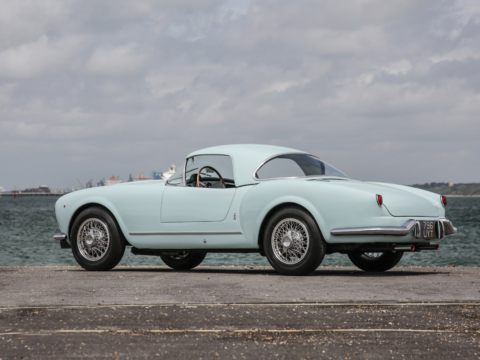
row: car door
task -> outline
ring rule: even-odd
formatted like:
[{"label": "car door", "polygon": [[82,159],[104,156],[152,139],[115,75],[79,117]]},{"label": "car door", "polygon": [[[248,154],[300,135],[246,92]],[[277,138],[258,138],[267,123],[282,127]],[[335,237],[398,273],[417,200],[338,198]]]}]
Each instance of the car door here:
[{"label": "car door", "polygon": [[[200,155],[187,159],[185,170],[185,180],[175,186],[170,186],[163,192],[161,208],[161,223],[200,222],[222,222],[226,217],[235,195],[236,189],[235,187],[232,160],[229,156],[221,155]],[[200,187],[198,187],[198,183],[199,171],[200,173]]]}]

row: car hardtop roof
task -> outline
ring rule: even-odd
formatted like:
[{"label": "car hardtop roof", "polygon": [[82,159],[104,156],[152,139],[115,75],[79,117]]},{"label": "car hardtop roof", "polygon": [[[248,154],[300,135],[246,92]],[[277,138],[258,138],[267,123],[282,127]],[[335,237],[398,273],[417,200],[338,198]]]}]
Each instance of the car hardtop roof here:
[{"label": "car hardtop roof", "polygon": [[285,147],[271,145],[251,144],[234,144],[232,145],[224,145],[211,147],[203,149],[190,153],[187,158],[198,155],[228,155],[235,158],[240,157],[248,157],[252,160],[257,158],[261,162],[273,156],[288,153],[306,153],[303,151]]},{"label": "car hardtop roof", "polygon": [[253,177],[254,172],[261,163],[268,159],[277,155],[288,153],[307,153],[300,150],[284,147],[270,145],[250,144],[235,144],[233,145],[228,145],[216,146],[203,149],[190,153],[187,158],[200,155],[227,155],[232,158],[233,162],[235,181],[236,185],[239,186],[249,184],[256,182]]}]

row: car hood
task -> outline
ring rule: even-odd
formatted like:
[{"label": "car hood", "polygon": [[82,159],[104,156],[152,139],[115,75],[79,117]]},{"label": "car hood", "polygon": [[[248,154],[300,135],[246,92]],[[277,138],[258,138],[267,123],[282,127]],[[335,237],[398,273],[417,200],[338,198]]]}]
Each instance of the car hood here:
[{"label": "car hood", "polygon": [[437,217],[441,215],[441,210],[439,205],[431,198],[437,195],[427,192],[421,192],[417,189],[411,188],[415,193],[409,191],[410,187],[396,185],[356,181],[340,180],[330,180],[337,186],[344,187],[372,194],[373,197],[377,194],[382,195],[383,199],[383,205],[387,208],[391,215],[401,217],[406,216],[433,217]]}]

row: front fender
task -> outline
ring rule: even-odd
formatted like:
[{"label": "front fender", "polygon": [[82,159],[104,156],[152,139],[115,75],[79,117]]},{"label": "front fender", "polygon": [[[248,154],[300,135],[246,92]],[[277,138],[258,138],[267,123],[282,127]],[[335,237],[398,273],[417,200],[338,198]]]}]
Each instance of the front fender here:
[{"label": "front fender", "polygon": [[[59,227],[62,233],[67,234],[68,242],[70,243],[70,230],[79,209],[88,206],[92,206],[99,205],[105,207],[115,218],[121,230],[127,239],[128,241],[128,233],[127,228],[116,206],[108,199],[104,197],[94,195],[85,197],[81,195],[81,191],[66,195],[58,199],[55,206],[55,211]],[[70,196],[72,195],[78,195],[76,196]]]}]

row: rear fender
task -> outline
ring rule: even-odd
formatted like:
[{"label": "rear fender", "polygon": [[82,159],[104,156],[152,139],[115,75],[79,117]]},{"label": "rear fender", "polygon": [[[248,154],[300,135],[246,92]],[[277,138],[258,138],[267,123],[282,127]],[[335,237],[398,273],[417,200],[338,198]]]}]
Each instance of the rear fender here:
[{"label": "rear fender", "polygon": [[322,228],[325,228],[325,220],[317,210],[313,204],[304,198],[298,196],[290,195],[288,196],[283,196],[273,199],[272,199],[257,212],[250,212],[242,207],[241,215],[242,227],[244,231],[245,237],[253,246],[257,247],[259,243],[260,230],[265,219],[269,214],[271,210],[277,207],[293,205],[301,207],[307,210],[312,215],[322,233]]}]

